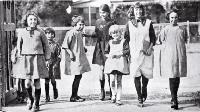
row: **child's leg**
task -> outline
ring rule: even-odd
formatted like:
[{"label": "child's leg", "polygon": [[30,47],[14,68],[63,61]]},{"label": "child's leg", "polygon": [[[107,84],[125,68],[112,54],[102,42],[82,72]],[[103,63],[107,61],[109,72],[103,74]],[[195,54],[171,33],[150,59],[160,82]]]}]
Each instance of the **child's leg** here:
[{"label": "child's leg", "polygon": [[49,85],[50,79],[49,78],[45,78],[45,87],[46,99],[45,98],[46,102],[49,102],[50,101],[49,90]]},{"label": "child's leg", "polygon": [[108,81],[110,93],[110,99],[112,97],[112,93],[110,83],[110,75],[106,75],[108,76]]},{"label": "child's leg", "polygon": [[78,95],[78,91],[81,78],[82,78],[82,74],[80,75],[75,75],[75,76],[72,86],[72,94],[70,100],[72,102],[81,102],[85,100],[86,99],[84,99],[79,96]]},{"label": "child's leg", "polygon": [[53,87],[54,97],[54,99],[57,99],[58,95],[58,91],[56,85],[56,81],[54,75],[52,75],[51,78],[51,83]]},{"label": "child's leg", "polygon": [[149,81],[150,80],[142,75],[142,94],[143,102],[146,100],[147,96],[147,86]]},{"label": "child's leg", "polygon": [[171,108],[178,109],[178,103],[177,94],[180,82],[180,78],[178,77],[176,78],[169,78],[169,83],[171,95],[172,99],[171,100],[171,104],[172,102]]},{"label": "child's leg", "polygon": [[142,104],[143,103],[142,99],[141,86],[141,80],[140,82],[141,76],[138,77],[135,77],[134,79],[135,87],[137,92],[138,98],[139,103]]},{"label": "child's leg", "polygon": [[25,79],[19,79],[21,80],[21,84],[22,94],[22,102],[25,102],[23,101],[27,98],[27,94],[25,84]]},{"label": "child's leg", "polygon": [[116,76],[115,74],[109,74],[110,76],[110,85],[112,93],[112,98],[111,99],[113,103],[115,102],[116,98],[116,90],[115,86],[116,88],[115,84]]},{"label": "child's leg", "polygon": [[100,100],[104,100],[105,96],[105,92],[104,88],[105,84],[105,74],[103,72],[103,66],[99,65],[98,65],[97,69],[99,69],[97,71],[99,75],[99,79],[101,88],[101,91]]},{"label": "child's leg", "polygon": [[120,101],[122,92],[122,76],[123,75],[119,74],[117,76],[117,95],[116,100],[119,101]]},{"label": "child's leg", "polygon": [[27,106],[29,110],[32,108],[32,107],[34,100],[32,92],[33,90],[32,86],[33,84],[31,79],[26,79],[25,82],[25,84],[28,95],[29,101],[28,99]]},{"label": "child's leg", "polygon": [[41,93],[41,90],[40,79],[34,79],[35,95],[34,99],[35,98],[34,107],[33,109],[32,107],[33,111],[38,111],[39,109],[39,105]]}]

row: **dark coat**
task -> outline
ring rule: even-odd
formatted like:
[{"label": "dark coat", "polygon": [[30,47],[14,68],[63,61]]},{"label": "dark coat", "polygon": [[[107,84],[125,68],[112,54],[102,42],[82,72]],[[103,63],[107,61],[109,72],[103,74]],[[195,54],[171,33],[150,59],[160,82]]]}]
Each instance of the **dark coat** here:
[{"label": "dark coat", "polygon": [[60,66],[60,62],[61,60],[60,55],[61,49],[59,45],[53,41],[51,42],[49,42],[51,53],[50,62],[49,69],[49,73],[50,77],[49,75],[50,79],[52,75],[56,78],[54,79],[61,79]]},{"label": "dark coat", "polygon": [[105,49],[106,45],[109,41],[112,38],[109,35],[109,29],[111,25],[115,24],[115,21],[114,21],[110,19],[108,20],[99,19],[96,21],[95,30],[95,36],[93,37],[97,38],[97,42],[95,46],[95,51],[94,49],[92,64],[104,65],[105,63],[106,58],[105,55]]}]

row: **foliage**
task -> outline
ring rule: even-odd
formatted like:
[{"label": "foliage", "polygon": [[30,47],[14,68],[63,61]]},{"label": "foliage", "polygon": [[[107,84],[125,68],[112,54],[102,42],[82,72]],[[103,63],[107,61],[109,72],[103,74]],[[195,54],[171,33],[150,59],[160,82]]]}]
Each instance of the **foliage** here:
[{"label": "foliage", "polygon": [[39,16],[42,22],[41,21],[41,26],[69,26],[70,24],[71,19],[71,15],[66,13],[66,9],[71,3],[72,2],[64,1],[30,1],[26,1],[22,0],[20,1],[16,1],[16,5],[17,23],[18,27],[22,27],[21,22],[24,15],[29,11],[35,11]]}]

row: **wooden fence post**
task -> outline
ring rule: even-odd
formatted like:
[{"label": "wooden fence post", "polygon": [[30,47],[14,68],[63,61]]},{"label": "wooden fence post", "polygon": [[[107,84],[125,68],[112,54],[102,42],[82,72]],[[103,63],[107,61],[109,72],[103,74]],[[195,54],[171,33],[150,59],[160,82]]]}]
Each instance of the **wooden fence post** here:
[{"label": "wooden fence post", "polygon": [[187,24],[187,37],[188,35],[187,43],[189,46],[189,44],[191,40],[190,35],[190,24],[188,19]]}]

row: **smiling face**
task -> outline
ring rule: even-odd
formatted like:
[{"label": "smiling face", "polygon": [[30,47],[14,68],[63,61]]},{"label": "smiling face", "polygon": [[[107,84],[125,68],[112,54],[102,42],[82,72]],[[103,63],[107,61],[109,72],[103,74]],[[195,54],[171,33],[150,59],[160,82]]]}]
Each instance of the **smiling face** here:
[{"label": "smiling face", "polygon": [[169,20],[171,24],[175,26],[176,24],[177,26],[178,18],[178,14],[174,12],[173,12],[169,14]]},{"label": "smiling face", "polygon": [[134,8],[134,11],[135,19],[139,19],[143,16],[143,12],[142,8]]},{"label": "smiling face", "polygon": [[111,35],[114,41],[115,40],[116,42],[116,40],[120,40],[121,36],[121,32],[118,30],[113,31],[115,32],[111,32]]},{"label": "smiling face", "polygon": [[27,22],[29,28],[30,26],[32,28],[37,26],[37,17],[33,15],[29,15],[27,18]]},{"label": "smiling face", "polygon": [[109,13],[101,10],[100,9],[99,13],[102,19],[106,20],[109,16]]},{"label": "smiling face", "polygon": [[82,31],[84,27],[84,22],[80,21],[76,24],[75,29],[78,31]]}]

